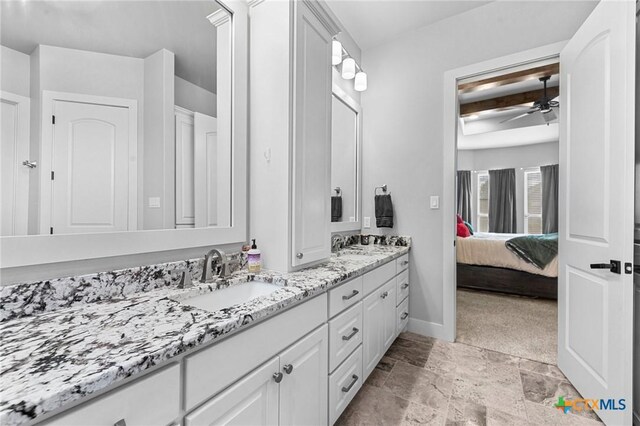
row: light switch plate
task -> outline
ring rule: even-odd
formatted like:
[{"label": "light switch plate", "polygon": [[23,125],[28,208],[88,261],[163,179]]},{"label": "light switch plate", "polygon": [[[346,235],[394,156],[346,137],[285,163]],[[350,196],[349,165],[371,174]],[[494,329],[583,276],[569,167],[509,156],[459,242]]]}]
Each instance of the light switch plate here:
[{"label": "light switch plate", "polygon": [[148,207],[151,208],[160,208],[160,197],[149,197],[148,202]]},{"label": "light switch plate", "polygon": [[363,223],[363,227],[366,228],[370,228],[371,224],[371,218],[369,217],[364,217]]},{"label": "light switch plate", "polygon": [[433,209],[439,209],[439,196],[431,196],[430,199],[430,208]]}]

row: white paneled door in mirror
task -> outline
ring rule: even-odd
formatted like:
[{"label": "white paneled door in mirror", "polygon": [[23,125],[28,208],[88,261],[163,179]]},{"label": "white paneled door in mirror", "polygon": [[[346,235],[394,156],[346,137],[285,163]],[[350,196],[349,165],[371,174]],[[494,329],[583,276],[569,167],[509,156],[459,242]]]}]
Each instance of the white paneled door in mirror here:
[{"label": "white paneled door in mirror", "polygon": [[360,106],[354,99],[350,97],[339,87],[334,84],[332,97],[331,170],[331,211],[332,231],[347,231],[360,229],[360,221],[359,217],[361,198],[360,190],[361,184],[361,169],[360,165],[361,157],[361,133],[362,111]]},{"label": "white paneled door in mirror", "polygon": [[[232,30],[230,13],[218,3],[210,0],[59,1],[45,0],[30,2],[1,2],[0,55],[3,66],[2,159],[12,178],[4,181],[2,189],[3,221],[0,236],[66,234],[231,226],[232,143],[231,138]],[[184,116],[208,117],[208,128],[202,157],[197,158],[199,133],[186,131]]]}]

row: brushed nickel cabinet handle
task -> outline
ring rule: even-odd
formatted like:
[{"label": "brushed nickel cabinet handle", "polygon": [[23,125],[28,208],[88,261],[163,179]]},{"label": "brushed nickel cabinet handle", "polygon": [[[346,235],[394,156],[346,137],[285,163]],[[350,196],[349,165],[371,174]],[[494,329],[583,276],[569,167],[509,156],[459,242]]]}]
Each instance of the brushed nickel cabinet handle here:
[{"label": "brushed nickel cabinet handle", "polygon": [[342,387],[342,392],[349,392],[353,386],[354,386],[358,379],[358,376],[354,374],[353,376],[352,374],[352,381],[348,386]]},{"label": "brushed nickel cabinet handle", "polygon": [[343,301],[344,300],[348,300],[354,297],[359,294],[359,291],[357,290],[353,290],[351,294],[347,296],[342,296]]},{"label": "brushed nickel cabinet handle", "polygon": [[385,292],[381,294],[381,298],[385,299],[388,295],[388,291],[385,291]]},{"label": "brushed nickel cabinet handle", "polygon": [[404,320],[410,315],[406,312],[401,315],[401,320]]},{"label": "brushed nickel cabinet handle", "polygon": [[359,331],[359,329],[353,326],[352,331],[349,335],[345,336],[342,336],[342,340],[347,341],[351,340]]},{"label": "brushed nickel cabinet handle", "polygon": [[405,260],[401,262],[401,265],[405,266],[409,264],[409,261],[407,260]]},{"label": "brushed nickel cabinet handle", "polygon": [[302,259],[304,255],[302,252],[300,252],[296,254],[296,256],[298,259]]},{"label": "brushed nickel cabinet handle", "polygon": [[405,289],[409,287],[409,284],[407,283],[405,283],[401,285],[401,289]]}]

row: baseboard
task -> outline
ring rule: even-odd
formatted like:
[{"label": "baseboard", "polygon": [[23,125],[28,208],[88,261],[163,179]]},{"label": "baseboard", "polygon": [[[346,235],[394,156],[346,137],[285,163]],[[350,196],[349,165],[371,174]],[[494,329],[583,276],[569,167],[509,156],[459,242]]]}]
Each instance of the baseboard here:
[{"label": "baseboard", "polygon": [[431,337],[452,342],[454,340],[452,336],[447,336],[446,330],[442,324],[421,320],[414,318],[410,318],[408,324],[408,331],[414,333],[429,337]]}]

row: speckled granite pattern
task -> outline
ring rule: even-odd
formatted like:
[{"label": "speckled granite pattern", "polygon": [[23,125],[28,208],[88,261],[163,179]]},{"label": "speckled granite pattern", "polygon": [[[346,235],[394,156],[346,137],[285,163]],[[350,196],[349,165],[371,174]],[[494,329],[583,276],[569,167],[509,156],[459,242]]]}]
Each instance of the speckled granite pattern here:
[{"label": "speckled granite pattern", "polygon": [[[124,269],[35,282],[20,283],[8,286],[0,287],[0,322],[7,320],[79,305],[107,300],[122,299],[130,295],[175,285],[178,278],[177,272],[181,270],[189,270],[194,280],[198,280],[201,276],[203,265],[203,258]],[[233,259],[232,265],[239,265],[240,253],[234,253],[229,256]]]},{"label": "speckled granite pattern", "polygon": [[0,406],[0,424],[6,425],[23,423],[105,388],[125,378],[159,364],[190,349],[229,335],[247,325],[263,319],[297,303],[326,291],[348,279],[359,275],[408,252],[409,247],[386,245],[353,245],[333,255],[329,261],[319,266],[288,274],[265,272],[256,277],[283,287],[270,295],[214,312],[208,312],[176,302],[192,295],[246,282],[249,278],[245,271],[236,272],[231,280],[209,284],[197,284],[192,288],[182,290],[162,283],[155,290],[132,294],[119,293],[118,297],[94,303],[82,303],[30,316],[8,320],[0,324],[2,339],[0,346],[0,384],[2,391]]}]

